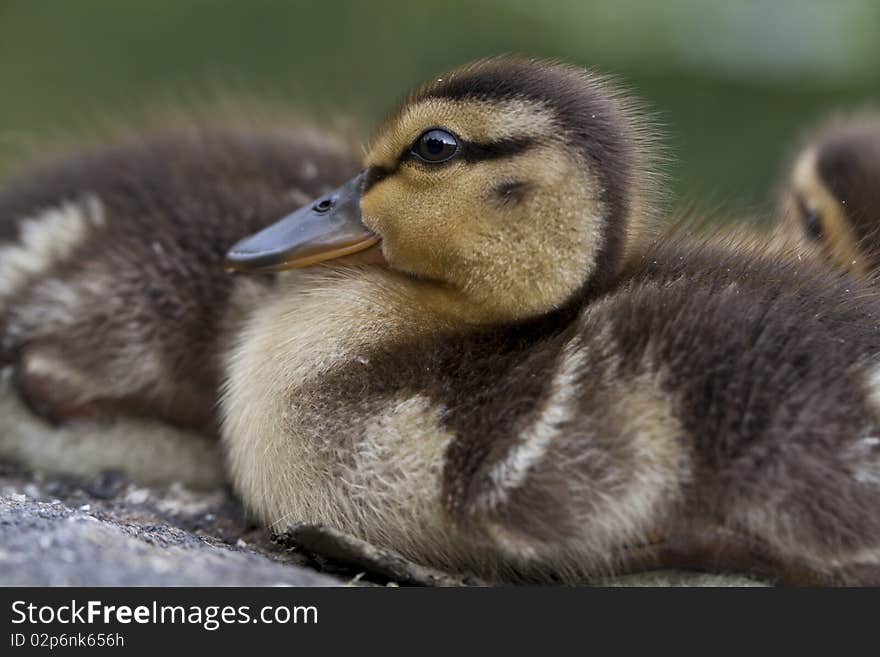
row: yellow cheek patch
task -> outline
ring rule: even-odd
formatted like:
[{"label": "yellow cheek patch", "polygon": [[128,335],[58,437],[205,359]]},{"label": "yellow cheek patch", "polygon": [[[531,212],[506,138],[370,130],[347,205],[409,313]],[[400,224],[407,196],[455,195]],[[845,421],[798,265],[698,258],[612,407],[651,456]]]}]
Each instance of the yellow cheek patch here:
[{"label": "yellow cheek patch", "polygon": [[[589,272],[591,255],[599,238],[595,224],[587,220],[585,207],[595,216],[601,215],[595,183],[582,175],[580,162],[553,144],[544,144],[514,156],[435,168],[403,165],[393,174],[366,192],[361,203],[363,223],[382,237],[383,253],[391,267],[427,280],[442,281],[467,297],[469,304],[492,317],[524,317],[553,307],[579,287]],[[519,183],[530,191],[516,203],[499,203],[498,190],[508,183]]]},{"label": "yellow cheek patch", "polygon": [[[497,207],[497,199],[493,195],[496,189],[515,183],[534,190],[541,190],[552,198],[559,194],[572,194],[569,188],[572,184],[592,198],[595,191],[590,181],[577,174],[579,165],[553,144],[546,144],[513,156],[477,162],[460,161],[436,167],[405,164],[366,192],[361,201],[363,220],[373,231],[398,234],[431,229],[426,223],[444,225],[447,231],[465,232],[478,219]],[[541,203],[545,210],[549,201],[545,198]]]}]

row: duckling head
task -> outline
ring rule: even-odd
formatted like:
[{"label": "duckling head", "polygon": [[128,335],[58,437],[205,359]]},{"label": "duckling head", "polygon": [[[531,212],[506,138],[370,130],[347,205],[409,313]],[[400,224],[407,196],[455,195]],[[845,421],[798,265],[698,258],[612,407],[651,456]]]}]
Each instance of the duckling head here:
[{"label": "duckling head", "polygon": [[312,265],[378,247],[386,266],[416,281],[442,288],[449,306],[466,309],[467,316],[488,322],[519,320],[558,309],[579,293],[600,290],[617,272],[640,221],[649,214],[647,199],[653,178],[647,173],[651,139],[632,104],[603,77],[567,65],[509,57],[480,61],[445,74],[415,91],[379,129],[367,152],[362,173],[344,186],[232,248],[228,256],[229,268],[246,271],[278,270]]},{"label": "duckling head", "polygon": [[783,225],[789,235],[818,249],[838,266],[860,276],[870,275],[880,263],[880,116],[863,116],[835,121],[818,132],[800,151],[794,161],[782,202]]}]

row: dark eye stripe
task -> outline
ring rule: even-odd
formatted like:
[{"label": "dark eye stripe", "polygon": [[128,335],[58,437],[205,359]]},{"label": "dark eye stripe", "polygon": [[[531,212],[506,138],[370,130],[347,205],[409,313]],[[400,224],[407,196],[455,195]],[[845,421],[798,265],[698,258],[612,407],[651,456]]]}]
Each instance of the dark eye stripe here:
[{"label": "dark eye stripe", "polygon": [[498,159],[515,156],[524,152],[534,145],[535,139],[528,137],[514,137],[488,143],[464,142],[462,146],[462,157],[468,162],[475,162]]},{"label": "dark eye stripe", "polygon": [[362,194],[364,194],[370,189],[383,180],[391,176],[398,170],[400,164],[399,162],[392,168],[380,166],[372,166],[367,169]]},{"label": "dark eye stripe", "polygon": [[[459,139],[459,150],[461,159],[469,163],[499,159],[510,157],[523,153],[535,144],[535,139],[528,137],[515,137],[487,143],[472,142]],[[401,154],[393,167],[377,166],[369,167],[366,173],[363,194],[379,183],[396,173],[404,162],[415,159],[410,148]]]},{"label": "dark eye stripe", "polygon": [[823,238],[824,230],[819,213],[813,210],[808,205],[800,194],[797,198],[798,207],[801,217],[801,221],[807,236],[815,241],[819,241]]},{"label": "dark eye stripe", "polygon": [[[456,155],[465,161],[469,163],[499,159],[510,157],[523,153],[535,144],[535,139],[528,137],[514,137],[491,142],[483,143],[464,140],[459,138],[459,149]],[[401,155],[400,161],[412,159],[412,154],[409,149]]]}]

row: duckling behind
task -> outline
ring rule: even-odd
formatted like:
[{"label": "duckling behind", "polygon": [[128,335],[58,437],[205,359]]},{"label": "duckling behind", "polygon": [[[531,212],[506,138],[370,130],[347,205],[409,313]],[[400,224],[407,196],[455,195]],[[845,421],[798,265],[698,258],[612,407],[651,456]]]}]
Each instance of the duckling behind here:
[{"label": "duckling behind", "polygon": [[780,212],[784,232],[795,237],[801,244],[818,251],[826,260],[858,276],[872,278],[880,265],[880,115],[864,115],[833,119],[808,138],[794,159],[782,197]]},{"label": "duckling behind", "polygon": [[[356,169],[353,144],[340,136],[304,125],[283,129],[239,129],[204,126],[172,130],[65,159],[20,176],[0,188],[0,362],[8,368],[7,380],[38,415],[66,428],[51,432],[41,421],[16,410],[2,419],[2,451],[35,467],[89,472],[99,467],[122,468],[153,481],[171,471],[184,480],[217,481],[220,475],[200,475],[207,460],[219,471],[220,461],[209,441],[191,438],[197,454],[188,460],[192,473],[176,462],[170,444],[190,441],[190,430],[212,438],[216,433],[215,405],[220,374],[220,353],[249,301],[273,285],[272,277],[234,281],[222,268],[227,246],[343,180]],[[147,417],[121,427],[119,416]],[[9,396],[4,401],[10,411],[18,402]],[[101,418],[102,426],[82,422],[88,418]]]},{"label": "duckling behind", "polygon": [[579,581],[612,571],[663,566],[745,570],[799,583],[880,582],[880,489],[879,302],[855,282],[812,268],[669,237],[648,251],[628,247],[627,227],[644,207],[643,140],[634,115],[595,75],[564,66],[503,57],[456,70],[415,93],[379,132],[360,176],[341,189],[232,248],[228,262],[244,272],[294,267],[379,243],[386,264],[350,266],[334,260],[294,273],[267,296],[246,323],[229,358],[223,433],[235,482],[246,503],[266,522],[280,528],[289,520],[324,523],[401,552],[414,560],[503,580]]}]

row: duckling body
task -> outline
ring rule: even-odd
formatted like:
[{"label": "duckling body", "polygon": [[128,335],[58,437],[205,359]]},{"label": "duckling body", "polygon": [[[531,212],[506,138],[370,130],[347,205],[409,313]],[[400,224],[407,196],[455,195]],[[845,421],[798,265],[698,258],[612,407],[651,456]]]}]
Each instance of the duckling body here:
[{"label": "duckling body", "polygon": [[867,114],[832,120],[820,128],[806,140],[793,160],[785,187],[780,209],[782,232],[792,237],[805,248],[815,251],[828,262],[863,278],[873,278],[880,264],[880,116]]},{"label": "duckling body", "polygon": [[[629,240],[626,226],[645,215],[643,136],[631,128],[633,117],[598,78],[563,66],[502,58],[454,71],[414,94],[378,133],[359,181],[358,211],[340,201],[339,215],[357,214],[366,232],[357,244],[367,248],[379,241],[385,265],[352,265],[329,258],[320,267],[288,272],[250,316],[230,352],[223,403],[223,434],[233,478],[245,502],[268,524],[280,528],[292,520],[327,524],[425,563],[472,572],[497,580],[581,581],[601,574],[648,567],[743,569],[795,583],[878,582],[880,427],[878,303],[857,282],[805,265],[669,235],[648,249]],[[315,264],[315,247],[292,238],[294,225],[312,226],[317,218],[301,211],[232,249],[229,262],[242,271]],[[313,206],[321,214],[349,192],[342,191]],[[350,230],[345,241],[321,246],[331,253],[355,243]]]},{"label": "duckling body", "polygon": [[[220,373],[220,354],[247,303],[273,284],[272,278],[235,280],[223,270],[223,256],[230,243],[339,182],[357,168],[351,145],[341,138],[307,128],[265,131],[199,127],[156,134],[60,161],[14,179],[0,189],[0,361],[9,368],[9,383],[38,415],[57,425],[67,425],[72,464],[57,455],[66,443],[38,437],[51,434],[29,417],[7,415],[3,451],[37,466],[45,465],[48,451],[55,469],[89,468],[111,452],[122,469],[167,471],[154,462],[168,459],[168,450],[158,448],[156,457],[133,465],[123,449],[87,447],[85,455],[74,449],[84,435],[115,433],[84,428],[80,420],[126,416],[158,421],[156,434],[173,437],[193,432],[214,438],[217,432],[215,409]],[[139,437],[149,432],[142,427],[130,432]]]},{"label": "duckling body", "polygon": [[[777,262],[669,247],[606,293],[548,317],[516,325],[459,332],[423,323],[429,312],[392,276],[348,271],[309,273],[290,278],[249,322],[232,361],[225,408],[227,443],[242,496],[266,522],[280,528],[293,519],[324,523],[400,551],[414,560],[503,579],[512,575],[574,580],[649,564],[653,567],[751,568],[757,574],[799,583],[860,582],[847,568],[876,568],[878,473],[880,467],[877,304],[853,304],[849,299],[865,291],[807,268],[780,268]],[[734,549],[722,538],[693,552],[708,531],[727,532],[743,545]],[[278,358],[278,325],[302,347]],[[678,543],[677,562],[659,553]],[[351,304],[343,311],[326,314],[342,298]],[[832,561],[841,572],[825,572]]]}]

